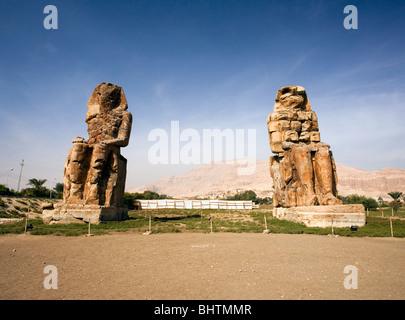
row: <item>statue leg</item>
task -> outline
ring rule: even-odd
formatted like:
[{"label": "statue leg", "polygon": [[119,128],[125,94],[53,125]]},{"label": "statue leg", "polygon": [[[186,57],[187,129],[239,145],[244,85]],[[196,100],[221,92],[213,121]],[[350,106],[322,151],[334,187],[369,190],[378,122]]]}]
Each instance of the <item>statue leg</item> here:
[{"label": "statue leg", "polygon": [[67,203],[68,200],[70,195],[71,183],[70,178],[69,180],[70,174],[70,164],[71,160],[72,148],[70,148],[68,154],[68,155],[65,161],[64,169],[63,182],[64,186],[63,191],[63,199],[64,203]]},{"label": "statue leg", "polygon": [[74,143],[72,148],[70,149],[68,157],[65,166],[64,183],[67,189],[64,195],[65,197],[64,202],[70,202],[75,203],[79,200],[83,200],[83,191],[88,169],[88,161],[89,163],[88,154],[89,148],[87,144],[83,143]]},{"label": "statue leg", "polygon": [[311,206],[317,204],[317,198],[315,194],[314,186],[314,182],[313,169],[311,155],[311,149],[306,145],[300,145],[292,148],[291,150],[293,162],[297,173],[298,177],[299,184],[296,189],[297,206]]},{"label": "statue leg", "polygon": [[109,150],[108,146],[104,146],[100,144],[94,145],[94,147],[91,159],[89,176],[87,184],[86,204],[104,204],[104,200],[101,194],[103,187],[103,176],[103,172],[105,169]]},{"label": "statue leg", "polygon": [[327,205],[342,204],[341,200],[337,199],[335,192],[336,188],[335,173],[333,167],[333,161],[330,154],[329,147],[321,147],[315,154],[313,161],[314,163],[314,170],[315,174],[316,188],[320,204],[323,205]]},{"label": "statue leg", "polygon": [[111,155],[109,158],[109,165],[108,163],[109,171],[109,176],[106,189],[105,192],[105,205],[108,206],[112,206],[116,205],[114,197],[116,190],[117,183],[118,179],[119,161],[119,157],[120,153],[119,148],[113,148]]},{"label": "statue leg", "polygon": [[276,156],[272,156],[271,158],[270,156],[270,174],[273,179],[274,190],[273,195],[273,204],[275,207],[280,206],[286,205],[285,188],[285,184],[280,167],[280,158]]}]

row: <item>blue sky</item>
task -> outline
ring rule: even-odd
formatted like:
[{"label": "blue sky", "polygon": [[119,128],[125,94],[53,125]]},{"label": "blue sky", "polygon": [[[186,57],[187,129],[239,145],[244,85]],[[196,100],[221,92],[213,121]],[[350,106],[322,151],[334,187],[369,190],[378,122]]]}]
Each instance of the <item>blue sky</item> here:
[{"label": "blue sky", "polygon": [[[94,88],[101,82],[109,82],[122,86],[134,119],[130,145],[121,152],[128,160],[127,189],[149,183],[163,177],[183,173],[198,165],[185,166],[180,164],[153,165],[148,162],[148,151],[153,144],[148,138],[149,132],[157,127],[170,131],[170,121],[179,121],[180,129],[193,128],[200,132],[204,129],[256,129],[256,159],[264,160],[271,156],[265,118],[272,112],[277,89],[287,85],[300,85],[306,88],[312,106],[318,117],[322,141],[331,145],[336,162],[370,171],[389,167],[405,169],[405,92],[405,1],[20,1],[4,1],[0,3],[0,37],[2,45],[0,52],[0,183],[5,183],[8,175],[9,187],[16,189],[20,162],[25,161],[21,188],[29,178],[48,179],[49,183],[62,181],[64,162],[72,139],[77,136],[87,138],[86,105]],[[58,8],[58,30],[47,30],[43,27],[44,7],[50,3]],[[344,7],[350,3],[358,8],[358,30],[347,30],[343,27]]]}]

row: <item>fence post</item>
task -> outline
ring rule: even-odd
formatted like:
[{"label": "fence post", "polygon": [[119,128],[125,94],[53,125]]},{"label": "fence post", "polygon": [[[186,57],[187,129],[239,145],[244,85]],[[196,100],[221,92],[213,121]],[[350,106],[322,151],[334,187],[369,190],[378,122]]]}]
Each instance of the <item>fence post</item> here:
[{"label": "fence post", "polygon": [[28,213],[26,214],[25,225],[25,229],[24,233],[26,234],[27,232],[27,226],[28,222],[27,224],[28,220]]},{"label": "fence post", "polygon": [[85,235],[88,236],[93,236],[90,231],[91,231],[91,221],[89,217],[88,226],[88,234]]},{"label": "fence post", "polygon": [[267,224],[267,220],[266,215],[264,215],[265,225],[265,230],[262,232],[268,234],[271,232],[268,230]]},{"label": "fence post", "polygon": [[144,232],[143,235],[151,235],[152,234],[151,227],[151,215],[149,215],[149,231]]},{"label": "fence post", "polygon": [[391,237],[394,237],[393,230],[392,219],[390,216],[390,225],[391,233]]}]

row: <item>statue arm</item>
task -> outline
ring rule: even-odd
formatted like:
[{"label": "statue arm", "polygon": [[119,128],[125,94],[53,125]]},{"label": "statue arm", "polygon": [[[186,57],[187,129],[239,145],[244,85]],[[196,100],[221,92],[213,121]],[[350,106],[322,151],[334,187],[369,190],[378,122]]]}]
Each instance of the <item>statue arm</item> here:
[{"label": "statue arm", "polygon": [[118,146],[119,147],[126,147],[129,143],[129,139],[131,131],[132,123],[132,116],[130,112],[124,112],[122,117],[122,121],[121,125],[119,129],[118,136],[116,139],[107,140],[101,142],[102,144]]}]

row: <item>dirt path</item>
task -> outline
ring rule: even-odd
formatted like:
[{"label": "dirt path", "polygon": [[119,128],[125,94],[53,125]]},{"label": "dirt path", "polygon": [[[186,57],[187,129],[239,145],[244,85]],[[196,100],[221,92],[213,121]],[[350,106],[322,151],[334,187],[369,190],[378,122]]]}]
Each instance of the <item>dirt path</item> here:
[{"label": "dirt path", "polygon": [[[229,233],[199,234],[192,233],[144,235],[132,233],[88,237],[71,237],[16,235],[0,236],[0,299],[168,299],[183,300],[206,299],[246,299],[405,299],[405,239],[379,238],[351,238],[309,235],[263,234],[233,234]],[[58,272],[58,289],[44,289],[44,268],[48,265],[54,265]],[[348,274],[343,273],[346,265],[354,265],[358,271],[358,289],[345,289],[343,283]]]}]

